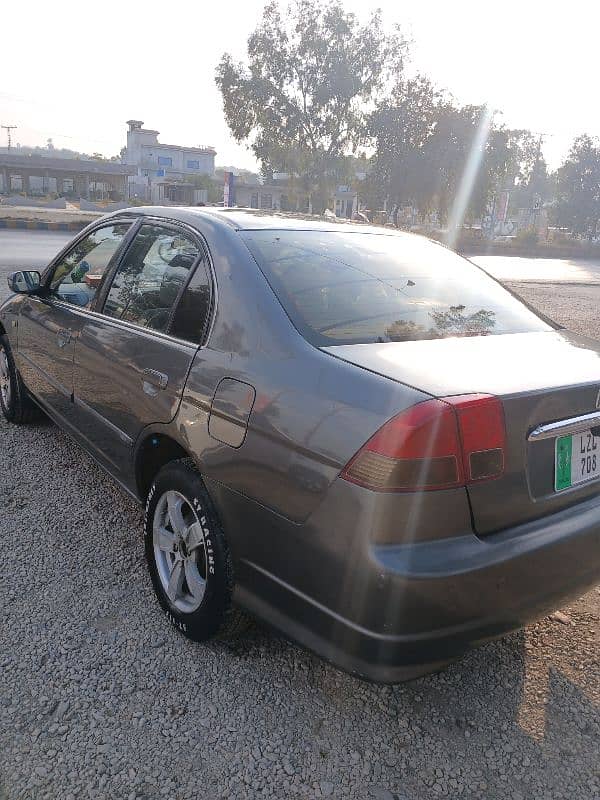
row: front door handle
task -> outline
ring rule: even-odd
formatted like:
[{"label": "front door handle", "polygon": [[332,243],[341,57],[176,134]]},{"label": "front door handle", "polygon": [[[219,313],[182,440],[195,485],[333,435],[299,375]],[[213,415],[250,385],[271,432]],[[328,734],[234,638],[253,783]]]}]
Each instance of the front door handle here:
[{"label": "front door handle", "polygon": [[168,385],[168,375],[153,369],[145,368],[142,372],[143,376],[142,380],[145,393],[153,394],[152,388],[164,390]]},{"label": "front door handle", "polygon": [[71,340],[71,329],[59,329],[57,333],[57,340],[59,348],[64,348]]}]

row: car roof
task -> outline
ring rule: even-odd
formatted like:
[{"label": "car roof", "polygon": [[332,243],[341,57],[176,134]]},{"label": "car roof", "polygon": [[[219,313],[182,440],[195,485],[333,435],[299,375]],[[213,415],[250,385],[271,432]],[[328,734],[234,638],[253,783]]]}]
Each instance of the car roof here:
[{"label": "car roof", "polygon": [[318,216],[240,208],[171,206],[145,206],[141,207],[133,207],[114,213],[116,215],[131,214],[160,217],[182,221],[192,225],[197,224],[203,219],[218,222],[231,229],[238,230],[305,230],[364,233],[399,236],[415,236],[402,231],[363,223]]}]

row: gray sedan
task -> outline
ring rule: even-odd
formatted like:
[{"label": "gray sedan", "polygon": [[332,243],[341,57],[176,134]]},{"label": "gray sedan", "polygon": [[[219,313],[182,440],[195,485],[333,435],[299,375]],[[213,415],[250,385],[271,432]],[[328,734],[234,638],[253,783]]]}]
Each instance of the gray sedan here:
[{"label": "gray sedan", "polygon": [[95,222],[75,238],[43,272],[15,272],[8,281],[15,294],[0,308],[0,403],[6,419],[18,425],[32,421],[42,411],[76,439],[127,492],[145,504],[145,544],[150,574],[160,605],[175,628],[198,641],[241,630],[248,611],[345,669],[375,681],[394,682],[436,670],[478,643],[521,626],[593,585],[600,578],[600,347],[591,340],[557,328],[468,261],[428,239],[378,228],[233,209],[148,208],[125,210]]}]

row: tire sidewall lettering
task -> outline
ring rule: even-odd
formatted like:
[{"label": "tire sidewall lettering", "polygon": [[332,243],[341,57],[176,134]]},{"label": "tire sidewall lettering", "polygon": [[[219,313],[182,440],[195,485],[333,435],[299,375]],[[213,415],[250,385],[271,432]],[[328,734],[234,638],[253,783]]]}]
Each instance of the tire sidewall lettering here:
[{"label": "tire sidewall lettering", "polygon": [[173,625],[178,629],[183,632],[187,632],[187,627],[186,623],[182,621],[177,619],[171,611],[165,610],[165,613],[168,619],[171,623]]}]

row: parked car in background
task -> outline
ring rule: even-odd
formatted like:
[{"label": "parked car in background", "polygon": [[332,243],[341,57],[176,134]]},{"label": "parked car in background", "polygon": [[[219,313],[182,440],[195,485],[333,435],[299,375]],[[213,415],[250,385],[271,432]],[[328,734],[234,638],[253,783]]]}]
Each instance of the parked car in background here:
[{"label": "parked car in background", "polygon": [[483,641],[519,627],[593,585],[600,578],[600,346],[592,340],[556,328],[469,261],[425,238],[381,228],[233,209],[148,207],[121,211],[92,223],[42,272],[15,272],[8,281],[15,294],[0,308],[0,402],[7,421],[29,423],[41,409],[89,452],[129,494],[145,505],[145,550],[157,599],[173,626],[198,641],[240,630],[247,610],[346,670],[373,680],[391,683],[434,670]]}]

